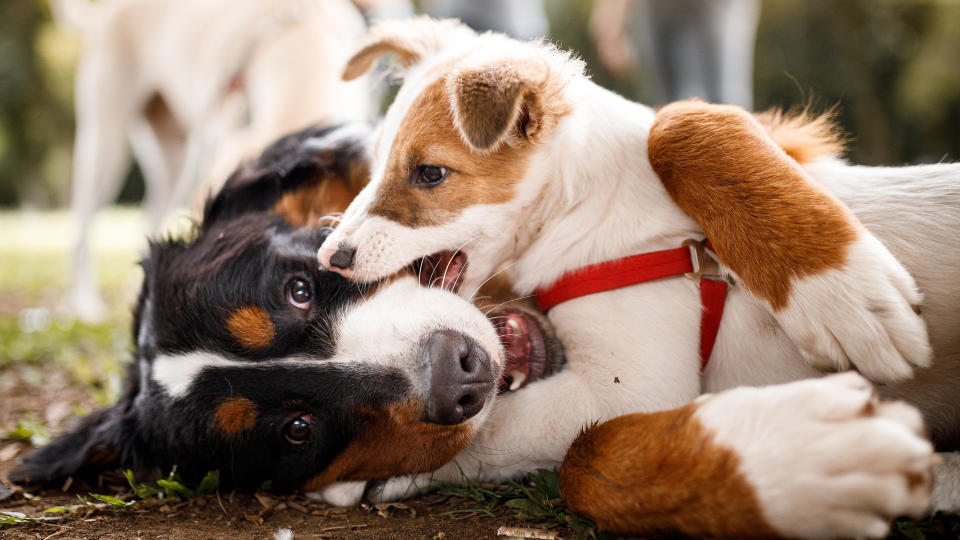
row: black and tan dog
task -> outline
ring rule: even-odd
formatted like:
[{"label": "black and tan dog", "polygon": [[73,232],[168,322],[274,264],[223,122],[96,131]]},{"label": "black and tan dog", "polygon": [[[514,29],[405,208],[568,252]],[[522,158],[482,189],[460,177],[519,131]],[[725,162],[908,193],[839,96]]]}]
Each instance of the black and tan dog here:
[{"label": "black and tan dog", "polygon": [[[509,381],[500,381],[504,344],[516,355],[536,356],[543,377],[562,356],[531,315],[506,307],[487,316],[448,292],[422,287],[414,274],[372,287],[359,287],[334,273],[318,268],[315,254],[329,231],[321,218],[344,209],[368,178],[365,127],[307,129],[277,141],[256,161],[240,167],[208,205],[193,238],[154,240],[143,263],[146,277],[136,306],[134,328],[136,358],[129,369],[124,392],[117,404],[86,417],[76,428],[27,457],[8,477],[18,483],[61,484],[69,477],[88,478],[110,468],[177,470],[188,480],[196,480],[209,470],[220,470],[223,485],[252,491],[267,481],[278,491],[317,488],[336,480],[379,478],[434,469],[452,458],[469,439],[488,399]],[[507,336],[522,326],[525,334]]]}]

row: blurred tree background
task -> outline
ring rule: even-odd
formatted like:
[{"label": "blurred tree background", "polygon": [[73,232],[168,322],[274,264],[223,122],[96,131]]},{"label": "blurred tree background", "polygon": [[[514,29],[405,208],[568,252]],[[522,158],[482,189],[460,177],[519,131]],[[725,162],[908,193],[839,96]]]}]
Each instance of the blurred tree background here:
[{"label": "blurred tree background", "polygon": [[[871,165],[928,162],[960,159],[960,1],[946,0],[764,0],[757,40],[754,80],[756,109],[811,104],[820,111],[838,103],[842,125],[853,137],[849,155],[852,161]],[[46,0],[1,0],[0,5],[0,206],[60,207],[67,203],[73,130],[72,77],[81,42],[76,35],[56,27]],[[586,29],[592,0],[546,0],[551,23],[551,37],[564,47],[577,50],[587,61],[593,76],[601,84],[644,102],[644,86],[639,74],[616,81],[601,68]],[[134,171],[121,198],[135,202],[143,190]]]}]

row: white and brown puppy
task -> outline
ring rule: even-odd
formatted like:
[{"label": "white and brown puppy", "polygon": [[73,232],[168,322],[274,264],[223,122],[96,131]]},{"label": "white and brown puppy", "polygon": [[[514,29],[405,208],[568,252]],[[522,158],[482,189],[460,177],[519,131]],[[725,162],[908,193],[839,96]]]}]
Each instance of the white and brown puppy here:
[{"label": "white and brown puppy", "polygon": [[[830,141],[816,136],[817,124],[774,123],[772,136],[804,164],[802,168],[750,129],[760,129],[747,114],[712,111],[743,136],[706,131],[713,153],[697,145],[695,111],[681,111],[673,123],[663,123],[663,156],[674,151],[709,181],[744,184],[744,196],[729,193],[713,202],[750,208],[748,195],[766,184],[769,192],[797,190],[774,201],[779,211],[759,215],[730,212],[689,217],[670,195],[683,203],[688,170],[677,171],[670,193],[660,180],[647,150],[656,113],[596,86],[583,73],[583,64],[552,47],[491,34],[477,35],[459,24],[419,19],[377,27],[348,65],[345,77],[360,76],[383,54],[392,53],[407,66],[404,84],[387,114],[375,146],[372,179],[320,250],[321,263],[357,281],[377,281],[424,257],[447,261],[444,283],[468,298],[493,273],[505,271],[521,295],[530,294],[587,265],[679,246],[686,239],[709,233],[722,260],[743,286],[731,289],[711,362],[701,374],[698,353],[701,304],[694,281],[666,279],[570,300],[548,314],[566,348],[568,366],[563,372],[498,398],[484,427],[452,465],[438,471],[439,477],[456,480],[462,470],[471,476],[501,478],[558,463],[584,424],[628,413],[665,410],[692,402],[702,393],[744,385],[764,385],[823,375],[823,369],[855,369],[880,382],[910,380],[884,390],[918,404],[937,443],[957,443],[960,418],[957,316],[960,238],[956,233],[960,203],[960,166],[948,165],[895,169],[852,167],[823,153]],[[788,535],[880,534],[886,516],[917,510],[925,499],[923,482],[910,482],[923,455],[908,448],[903,415],[853,426],[853,409],[834,404],[862,381],[842,378],[798,383],[803,399],[776,398],[787,390],[738,390],[693,404],[693,416],[708,438],[734,453],[761,515],[775,532]],[[913,310],[922,298],[901,260],[926,292],[922,319]],[[395,496],[422,478],[386,486],[385,497]],[[864,443],[864,434],[891,436],[883,449]],[[930,327],[936,366],[913,373],[932,359],[925,325]],[[744,226],[755,236],[749,241],[734,233]],[[851,206],[856,218],[820,185]],[[810,441],[817,448],[797,448],[797,440]],[[808,478],[807,490],[789,482]],[[821,520],[804,519],[813,512],[825,512]]]}]

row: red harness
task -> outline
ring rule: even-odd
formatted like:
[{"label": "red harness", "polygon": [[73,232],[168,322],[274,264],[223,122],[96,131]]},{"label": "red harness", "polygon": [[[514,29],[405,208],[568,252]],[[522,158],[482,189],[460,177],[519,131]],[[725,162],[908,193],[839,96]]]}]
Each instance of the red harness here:
[{"label": "red harness", "polygon": [[703,269],[710,247],[706,241],[696,241],[688,240],[679,248],[630,256],[589,266],[567,273],[550,286],[536,291],[536,296],[540,309],[545,312],[558,304],[579,297],[664,278],[684,275],[698,281],[703,309],[700,330],[700,346],[701,368],[706,368],[719,330],[727,291],[727,283],[723,277],[715,275],[703,275]]}]

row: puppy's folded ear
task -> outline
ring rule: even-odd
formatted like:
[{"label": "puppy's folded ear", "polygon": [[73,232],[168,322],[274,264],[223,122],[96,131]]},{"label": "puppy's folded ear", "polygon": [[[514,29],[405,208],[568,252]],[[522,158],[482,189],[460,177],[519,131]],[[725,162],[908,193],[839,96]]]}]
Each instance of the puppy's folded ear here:
[{"label": "puppy's folded ear", "polygon": [[203,226],[208,227],[217,222],[250,212],[265,212],[273,210],[295,226],[307,225],[311,218],[343,210],[369,179],[367,147],[369,128],[364,125],[348,125],[329,128],[311,128],[283,137],[267,148],[257,160],[243,164],[233,173],[215,197],[208,200],[203,213]]},{"label": "puppy's folded ear", "polygon": [[28,454],[20,464],[7,474],[12,482],[23,485],[60,486],[70,477],[88,480],[94,479],[99,472],[124,465],[122,457],[124,453],[123,443],[129,439],[122,434],[122,414],[121,404],[116,406],[98,411],[82,419],[79,424],[67,433],[58,437],[47,445]]},{"label": "puppy's folded ear", "polygon": [[476,37],[476,33],[455,19],[436,20],[424,15],[403,20],[380,22],[372,26],[362,47],[348,60],[342,76],[345,81],[356,79],[369,71],[377,60],[388,54],[393,54],[397,63],[404,67],[409,67],[442,50],[450,44],[461,43],[466,39]]},{"label": "puppy's folded ear", "polygon": [[530,59],[505,63],[496,63],[462,70],[446,80],[455,125],[465,143],[475,151],[482,153],[495,152],[503,143],[515,145],[525,142],[535,142],[548,129],[556,125],[560,118],[570,110],[562,96],[564,84],[559,74],[553,72],[546,63]]}]

